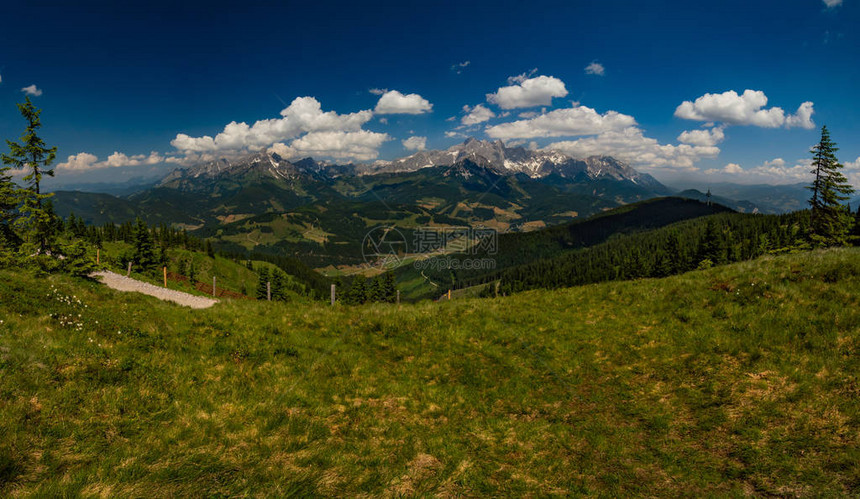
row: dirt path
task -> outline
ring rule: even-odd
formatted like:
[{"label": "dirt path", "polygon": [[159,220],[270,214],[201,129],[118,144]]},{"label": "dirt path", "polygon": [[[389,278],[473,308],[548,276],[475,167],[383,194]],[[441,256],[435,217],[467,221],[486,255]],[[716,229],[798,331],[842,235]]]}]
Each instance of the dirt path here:
[{"label": "dirt path", "polygon": [[120,291],[133,292],[138,292],[164,300],[171,301],[175,303],[197,309],[207,308],[218,302],[218,300],[202,297],[179,291],[168,289],[120,275],[116,273],[108,271],[101,271],[91,274],[91,277],[99,278],[101,282],[109,287]]}]

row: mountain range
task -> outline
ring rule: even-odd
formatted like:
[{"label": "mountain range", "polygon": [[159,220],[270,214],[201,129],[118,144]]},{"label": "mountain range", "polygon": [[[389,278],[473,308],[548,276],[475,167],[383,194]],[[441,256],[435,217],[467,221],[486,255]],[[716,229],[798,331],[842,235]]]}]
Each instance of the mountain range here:
[{"label": "mountain range", "polygon": [[[502,143],[469,139],[446,150],[422,151],[394,161],[369,164],[332,164],[311,159],[289,160],[273,153],[261,152],[238,158],[224,158],[173,171],[150,187],[121,195],[58,191],[53,198],[57,212],[64,216],[73,212],[89,223],[121,222],[138,215],[151,223],[179,224],[201,237],[209,237],[223,250],[244,251],[253,250],[301,257],[314,266],[361,262],[361,242],[368,230],[379,225],[394,225],[408,236],[421,226],[483,226],[506,232],[527,231],[587,217],[621,205],[676,193],[655,179],[608,155],[576,159],[555,151],[541,151],[506,146]],[[715,201],[739,211],[757,211],[756,204],[715,197]],[[686,191],[676,195],[700,200],[705,195],[698,191]]]}]

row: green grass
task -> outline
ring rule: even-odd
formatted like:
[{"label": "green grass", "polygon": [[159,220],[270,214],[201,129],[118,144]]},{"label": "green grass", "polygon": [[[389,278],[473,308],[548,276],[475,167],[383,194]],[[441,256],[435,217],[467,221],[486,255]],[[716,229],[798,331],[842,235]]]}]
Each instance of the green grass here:
[{"label": "green grass", "polygon": [[779,256],[664,279],[609,283],[556,291],[536,291],[499,299],[353,307],[230,301],[197,312],[135,294],[114,292],[94,283],[62,277],[37,278],[20,272],[0,272],[0,496],[397,496],[403,495],[488,496],[602,495],[611,496],[858,495],[860,482],[860,251],[853,249]]}]

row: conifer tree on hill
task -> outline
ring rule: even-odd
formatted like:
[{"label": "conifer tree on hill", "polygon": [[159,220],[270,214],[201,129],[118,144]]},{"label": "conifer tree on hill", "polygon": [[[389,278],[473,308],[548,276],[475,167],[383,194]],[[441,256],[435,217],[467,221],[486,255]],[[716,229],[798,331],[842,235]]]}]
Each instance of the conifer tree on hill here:
[{"label": "conifer tree on hill", "polygon": [[157,264],[154,248],[153,239],[148,227],[142,219],[137,217],[134,228],[134,252],[133,261],[143,270],[149,270]]},{"label": "conifer tree on hill", "polygon": [[812,196],[809,202],[812,208],[811,221],[811,238],[813,243],[819,246],[842,245],[847,244],[847,238],[851,223],[851,214],[842,204],[854,190],[841,171],[843,165],[839,163],[835,153],[839,150],[831,139],[827,126],[822,126],[820,142],[812,148],[812,173],[814,178],[809,188],[812,192]]},{"label": "conifer tree on hill", "polygon": [[37,133],[41,126],[41,110],[37,109],[27,96],[24,102],[17,105],[21,114],[28,123],[24,133],[20,138],[20,143],[7,140],[10,153],[0,155],[3,165],[10,168],[27,172],[23,179],[27,186],[22,192],[22,203],[19,208],[20,216],[17,221],[25,240],[36,246],[36,252],[42,254],[48,251],[53,243],[51,236],[56,224],[56,217],[52,211],[45,209],[43,201],[52,195],[40,193],[43,175],[54,176],[54,171],[49,168],[56,158],[57,147],[48,148]]}]

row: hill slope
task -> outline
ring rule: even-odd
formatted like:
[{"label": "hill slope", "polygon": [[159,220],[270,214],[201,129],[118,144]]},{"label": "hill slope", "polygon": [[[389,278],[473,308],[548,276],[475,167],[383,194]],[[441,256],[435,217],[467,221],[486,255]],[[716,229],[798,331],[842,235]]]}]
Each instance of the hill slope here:
[{"label": "hill slope", "polygon": [[95,284],[58,277],[40,279],[0,270],[0,495],[212,496],[217,495],[578,495],[851,495],[860,488],[860,407],[857,403],[860,368],[860,252],[855,248],[773,257],[664,279],[602,284],[557,291],[534,291],[507,298],[405,306],[325,307],[235,301],[192,313],[150,298],[114,293]]}]

